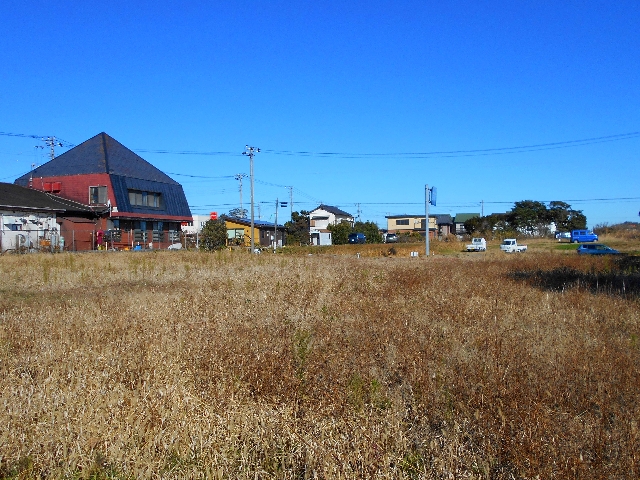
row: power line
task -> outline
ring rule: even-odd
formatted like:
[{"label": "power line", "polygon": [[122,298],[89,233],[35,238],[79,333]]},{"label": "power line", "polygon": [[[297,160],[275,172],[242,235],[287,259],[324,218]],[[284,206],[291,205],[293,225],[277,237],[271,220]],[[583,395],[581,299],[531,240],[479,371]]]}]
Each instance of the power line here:
[{"label": "power line", "polygon": [[38,138],[38,139],[42,137],[41,135],[34,135],[26,134],[14,133],[4,132],[0,132],[0,136],[23,137],[21,138]]},{"label": "power line", "polygon": [[[432,158],[448,158],[482,156],[512,154],[564,148],[570,148],[600,143],[619,141],[640,138],[640,131],[626,133],[572,140],[507,147],[499,147],[483,149],[454,150],[415,152],[373,153],[323,152],[280,150],[262,150],[263,153],[277,155],[292,156],[357,159],[368,158],[400,157],[417,159]],[[240,156],[238,152],[214,151],[180,150],[154,149],[134,149],[135,152],[144,153],[183,155],[196,155],[213,156],[217,155],[234,156]],[[0,136],[6,136],[28,138],[42,138],[46,136],[17,133],[0,132]],[[63,141],[65,147],[71,148],[76,145]]]},{"label": "power line", "polygon": [[[598,202],[605,201],[636,201],[640,200],[640,197],[613,197],[611,198],[574,199],[534,200],[543,203],[549,203],[553,201],[560,201],[568,203],[572,202],[575,203]],[[423,205],[424,202],[359,202],[354,204],[353,202],[340,202],[335,205],[367,205],[371,206],[416,205]],[[440,207],[457,207],[480,206],[481,201],[476,202],[471,202],[463,205],[443,204],[438,203]],[[484,204],[513,204],[518,201],[486,201],[485,199]]]},{"label": "power line", "polygon": [[235,156],[239,156],[240,154],[233,152],[211,151],[205,151],[185,150],[181,151],[167,150],[139,149],[133,149],[134,152],[141,153],[167,154],[182,155],[191,155],[214,156],[218,155]]},{"label": "power line", "polygon": [[418,159],[439,157],[446,158],[495,155],[517,153],[524,153],[536,151],[575,147],[599,143],[618,141],[637,138],[640,137],[640,132],[631,132],[629,133],[612,135],[575,140],[509,147],[501,147],[485,149],[456,150],[444,151],[418,152],[374,153],[317,152],[301,151],[290,151],[264,150],[264,153],[269,153],[277,155],[304,156],[312,156],[328,158],[335,157],[353,159],[379,157],[406,157]]},{"label": "power line", "polygon": [[[4,132],[0,132],[0,136],[7,136],[14,137],[27,138],[40,139],[46,142],[55,142],[55,146],[61,146],[69,148],[75,147],[75,145],[62,139],[58,137],[47,135],[37,135],[16,133]],[[49,143],[46,144],[50,147]]]},{"label": "power line", "polygon": [[194,178],[211,179],[230,179],[234,178],[234,175],[220,176],[208,176],[196,175],[184,174],[168,172],[163,172],[168,175],[172,175],[179,176]]}]

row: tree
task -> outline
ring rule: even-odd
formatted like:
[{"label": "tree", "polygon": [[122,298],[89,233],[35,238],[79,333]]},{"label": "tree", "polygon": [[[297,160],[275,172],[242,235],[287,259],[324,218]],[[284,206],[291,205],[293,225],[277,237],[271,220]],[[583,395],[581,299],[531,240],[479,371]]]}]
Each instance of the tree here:
[{"label": "tree", "polygon": [[247,209],[241,208],[237,208],[231,209],[229,212],[229,216],[239,218],[247,218],[248,214],[248,213]]},{"label": "tree", "polygon": [[510,224],[507,220],[507,214],[494,213],[487,216],[481,217],[474,217],[464,222],[465,229],[469,235],[474,235],[475,233],[493,236],[495,232],[502,234],[511,230]]},{"label": "tree", "polygon": [[328,226],[328,230],[332,233],[332,243],[336,245],[344,244],[348,244],[348,235],[352,232],[352,228],[350,224],[346,222],[336,224]]},{"label": "tree", "polygon": [[545,235],[551,220],[549,213],[545,204],[539,201],[527,200],[515,202],[514,207],[508,214],[508,220],[512,227],[515,229],[533,236],[540,235]]},{"label": "tree", "polygon": [[568,203],[560,201],[551,201],[549,208],[550,219],[555,223],[557,229],[561,231],[570,231],[574,229],[582,229],[586,228],[586,216],[582,215],[582,211],[572,209]]},{"label": "tree", "polygon": [[587,218],[581,211],[575,210],[571,210],[566,224],[567,232],[576,229],[586,229],[587,225]]},{"label": "tree", "polygon": [[291,221],[289,221],[284,224],[287,238],[287,244],[291,244],[308,245],[310,240],[310,231],[309,212],[303,210],[299,212],[292,212],[291,217]]},{"label": "tree", "polygon": [[487,217],[481,217],[477,216],[479,217],[474,217],[470,218],[464,222],[464,227],[467,234],[472,235],[476,232],[484,232],[484,219]]},{"label": "tree", "polygon": [[359,233],[363,233],[366,238],[366,243],[382,243],[382,237],[379,231],[378,225],[371,221],[363,222],[358,221],[354,225],[351,232]]},{"label": "tree", "polygon": [[226,247],[227,237],[227,231],[224,217],[219,219],[207,221],[204,226],[200,235],[199,241],[200,249],[207,251],[211,251],[221,249]]}]

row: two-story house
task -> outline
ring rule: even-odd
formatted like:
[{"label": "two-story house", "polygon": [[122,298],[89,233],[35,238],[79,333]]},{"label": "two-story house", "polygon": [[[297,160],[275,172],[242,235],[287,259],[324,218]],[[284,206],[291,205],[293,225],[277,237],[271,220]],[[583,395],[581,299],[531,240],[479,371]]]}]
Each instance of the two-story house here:
[{"label": "two-story house", "polygon": [[331,233],[328,228],[330,225],[334,225],[347,222],[353,227],[354,221],[354,217],[350,214],[336,207],[322,204],[309,213],[310,231],[310,236],[312,245],[332,245],[332,240]]},{"label": "two-story house", "polygon": [[[425,230],[425,215],[415,215],[405,214],[403,215],[394,215],[386,216],[387,222],[387,231],[390,233],[403,234],[418,233],[424,236]],[[431,238],[435,237],[437,229],[436,215],[429,215],[429,233]]]},{"label": "two-story house", "polygon": [[181,224],[191,222],[192,216],[182,186],[177,182],[107,134],[103,132],[64,153],[15,180],[15,184],[50,193],[106,212],[98,221],[88,226],[78,222],[73,228],[79,236],[78,241],[84,240],[87,245],[101,244],[102,239],[110,235],[110,245],[117,247],[131,246],[135,243],[143,245],[149,244],[156,248],[164,248],[178,240]]}]

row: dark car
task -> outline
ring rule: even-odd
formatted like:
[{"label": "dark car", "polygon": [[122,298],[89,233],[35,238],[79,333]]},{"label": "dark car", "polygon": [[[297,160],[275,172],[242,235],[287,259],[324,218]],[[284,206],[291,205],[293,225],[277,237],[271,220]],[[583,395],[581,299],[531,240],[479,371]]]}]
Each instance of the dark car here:
[{"label": "dark car", "polygon": [[612,248],[602,244],[583,244],[578,247],[577,252],[579,254],[604,255],[616,255],[620,254],[620,252]]},{"label": "dark car", "polygon": [[350,233],[348,237],[348,242],[351,244],[364,244],[366,240],[365,234],[361,233]]},{"label": "dark car", "polygon": [[397,234],[393,233],[387,233],[385,237],[385,243],[397,243],[398,239]]}]

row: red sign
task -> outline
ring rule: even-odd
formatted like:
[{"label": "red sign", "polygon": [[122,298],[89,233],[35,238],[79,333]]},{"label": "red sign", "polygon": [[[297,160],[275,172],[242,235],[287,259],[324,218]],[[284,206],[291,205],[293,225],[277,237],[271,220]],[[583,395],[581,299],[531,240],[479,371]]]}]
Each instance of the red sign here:
[{"label": "red sign", "polygon": [[218,215],[217,212],[210,212],[210,220],[216,220],[218,219]]}]

